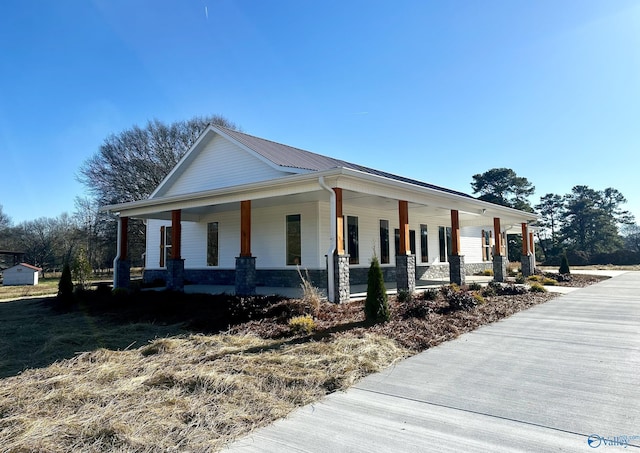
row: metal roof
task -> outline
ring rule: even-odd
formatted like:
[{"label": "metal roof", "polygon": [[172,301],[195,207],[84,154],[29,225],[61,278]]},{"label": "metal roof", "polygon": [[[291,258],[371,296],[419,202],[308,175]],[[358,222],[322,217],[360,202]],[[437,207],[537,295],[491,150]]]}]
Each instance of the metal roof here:
[{"label": "metal roof", "polygon": [[216,125],[215,127],[220,129],[234,139],[276,165],[283,167],[314,171],[323,171],[335,168],[345,168],[362,172],[444,192],[473,199],[477,199],[468,194],[443,187],[378,170],[330,157],[282,144]]}]

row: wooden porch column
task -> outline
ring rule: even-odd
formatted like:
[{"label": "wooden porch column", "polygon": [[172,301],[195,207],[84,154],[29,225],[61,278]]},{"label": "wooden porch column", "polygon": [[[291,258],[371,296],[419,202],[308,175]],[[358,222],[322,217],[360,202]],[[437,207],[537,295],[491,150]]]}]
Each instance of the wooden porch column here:
[{"label": "wooden porch column", "polygon": [[528,227],[526,222],[522,222],[524,223],[521,223],[522,235],[522,255],[524,256],[529,255],[529,250],[528,231]]},{"label": "wooden porch column", "polygon": [[128,217],[119,217],[117,233],[118,245],[117,255],[113,262],[114,268],[113,288],[129,288],[130,284],[130,263],[128,260]]},{"label": "wooden porch column", "polygon": [[450,282],[459,285],[465,285],[466,271],[464,259],[464,256],[460,254],[460,235],[459,212],[458,210],[451,210],[450,214],[451,218],[451,245],[450,256],[448,257],[449,263]]},{"label": "wooden porch column", "polygon": [[398,291],[407,291],[413,294],[416,284],[416,256],[412,254],[410,247],[409,218],[408,201],[402,200],[398,200],[399,222],[399,233],[400,231],[399,249],[396,253],[396,283]]},{"label": "wooden porch column", "polygon": [[406,255],[410,254],[409,243],[409,221],[408,206],[408,202],[403,200],[398,200],[399,218],[399,227],[400,235],[399,248],[398,255]]},{"label": "wooden porch column", "polygon": [[493,221],[494,223],[494,235],[495,239],[494,252],[494,256],[502,256],[502,246],[501,242],[502,238],[501,233],[501,223],[500,218],[494,217]]},{"label": "wooden porch column", "polygon": [[128,223],[129,217],[121,217],[120,230],[120,251],[119,249],[120,260],[124,261],[128,259]]},{"label": "wooden porch column", "polygon": [[181,210],[173,210],[171,214],[172,225],[171,238],[172,236],[171,253],[171,258],[175,260],[181,259]]},{"label": "wooden porch column", "polygon": [[459,210],[451,210],[451,218],[452,240],[452,245],[451,256],[460,256],[460,237],[459,214]]},{"label": "wooden porch column", "polygon": [[502,282],[506,281],[507,273],[507,259],[502,252],[502,244],[501,221],[499,217],[494,217],[494,225],[495,247],[493,258],[493,265],[494,281],[498,282]]},{"label": "wooden porch column", "polygon": [[344,228],[343,205],[343,197],[342,188],[333,188],[336,198],[336,253],[339,255],[345,255],[344,238]]},{"label": "wooden porch column", "polygon": [[529,250],[531,254],[535,256],[534,236],[533,232],[529,232]]},{"label": "wooden porch column", "polygon": [[241,244],[240,257],[252,257],[251,250],[251,203],[250,199],[245,201],[241,201]]}]

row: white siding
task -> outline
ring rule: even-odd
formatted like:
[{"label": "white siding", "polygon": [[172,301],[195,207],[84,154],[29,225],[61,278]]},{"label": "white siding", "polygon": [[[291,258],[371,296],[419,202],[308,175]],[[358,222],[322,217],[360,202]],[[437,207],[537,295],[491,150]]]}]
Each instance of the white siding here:
[{"label": "white siding", "polygon": [[153,220],[148,220],[146,232],[146,245],[145,264],[145,268],[150,269],[158,269],[160,260],[160,228],[163,226],[171,226],[171,221]]},{"label": "white siding", "polygon": [[[301,214],[302,254],[302,269],[325,269],[325,259],[330,243],[330,208],[328,202],[312,202],[307,203],[256,209],[252,209],[252,253],[256,258],[256,269],[280,269],[293,267],[286,265],[285,235],[287,215]],[[219,225],[219,269],[233,269],[240,249],[240,211],[212,215],[199,223],[182,221],[182,253],[186,268],[206,268],[207,223],[216,221]],[[398,214],[394,211],[381,211],[374,209],[344,205],[345,229],[347,216],[358,216],[359,244],[359,264],[355,267],[368,267],[374,252],[380,257],[379,220],[389,220],[390,263],[382,266],[394,266],[396,253],[394,230],[399,228]],[[417,265],[439,264],[439,252],[438,223],[427,216],[409,211],[410,230],[415,230]],[[461,252],[465,257],[465,263],[482,263],[481,232],[483,227],[461,227]],[[159,235],[161,226],[171,226],[169,221],[149,220],[147,238],[147,268],[156,270],[159,266]],[[428,264],[421,261],[420,224],[428,225]]]},{"label": "white siding", "polygon": [[[252,212],[253,225],[252,230],[252,247],[254,254],[257,258],[256,263],[256,268],[292,268],[296,266],[286,266],[286,249],[285,245],[286,223],[286,215],[301,214],[301,244],[302,248],[301,267],[311,269],[324,268],[324,258],[319,249],[318,202],[307,203],[261,209],[257,209]],[[255,220],[259,219],[259,223]]]},{"label": "white siding", "polygon": [[[318,202],[307,203],[252,210],[252,255],[256,257],[256,269],[294,268],[286,265],[285,235],[287,214],[301,214],[302,255],[301,259],[302,263],[301,267],[311,269],[324,268],[324,257],[326,250],[320,250],[319,241],[319,229]],[[240,253],[240,211],[215,214],[198,223],[182,221],[182,256],[185,260],[185,268],[206,268],[207,222],[218,222],[219,230],[219,265],[215,268],[226,269],[235,269],[235,259]],[[150,269],[158,269],[160,260],[160,227],[172,225],[169,221],[150,220],[147,225],[147,259],[146,267]]]},{"label": "white siding", "polygon": [[[460,237],[461,253],[464,257],[465,263],[482,263],[482,238],[481,236],[483,228],[481,227],[471,226],[473,227],[461,227],[460,231],[461,239]],[[488,229],[486,226],[484,229]]]},{"label": "white siding", "polygon": [[248,152],[222,137],[216,135],[199,153],[172,185],[165,190],[163,196],[177,195],[273,179],[287,175],[287,173],[277,170]]},{"label": "white siding", "polygon": [[21,265],[17,265],[3,271],[3,286],[24,285],[38,285],[38,271],[29,268]]}]

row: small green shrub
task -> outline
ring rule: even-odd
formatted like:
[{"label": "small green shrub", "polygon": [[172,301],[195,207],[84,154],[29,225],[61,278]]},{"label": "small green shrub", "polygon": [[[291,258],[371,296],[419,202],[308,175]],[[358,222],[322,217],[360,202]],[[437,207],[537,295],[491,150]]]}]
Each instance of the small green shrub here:
[{"label": "small green shrub", "polygon": [[377,257],[373,256],[368,273],[367,286],[367,294],[364,307],[366,319],[371,322],[384,322],[390,320],[390,314],[387,296],[382,273]]},{"label": "small green shrub", "polygon": [[63,269],[58,285],[58,290],[57,297],[58,301],[65,305],[73,303],[74,294],[74,287],[72,279],[71,270],[69,263],[65,263]]},{"label": "small green shrub", "polygon": [[127,296],[130,292],[130,290],[126,288],[118,287],[120,288],[115,288],[111,291],[113,296],[116,297],[123,297]]},{"label": "small green shrub", "polygon": [[405,311],[403,316],[405,319],[410,318],[428,318],[432,310],[427,301],[414,298],[405,303]]},{"label": "small green shrub", "polygon": [[572,277],[571,274],[559,274],[555,277],[558,283],[559,282],[570,282],[572,281]]},{"label": "small green shrub", "polygon": [[477,305],[477,301],[469,292],[461,290],[459,287],[453,288],[454,285],[449,285],[443,287],[441,291],[443,295],[449,304],[450,310],[469,310],[473,308]]},{"label": "small green shrub", "polygon": [[559,274],[570,274],[570,270],[569,263],[566,252],[567,251],[563,251],[561,262],[559,269]]},{"label": "small green shrub", "polygon": [[543,279],[543,277],[538,275],[531,275],[525,279],[531,282],[541,282]]},{"label": "small green shrub", "polygon": [[482,271],[482,275],[485,276],[493,276],[494,274],[493,270],[491,269],[486,269]]},{"label": "small green shrub", "polygon": [[432,301],[437,299],[438,294],[438,290],[431,288],[433,289],[426,289],[423,294],[423,299],[428,301]]},{"label": "small green shrub", "polygon": [[405,303],[413,299],[411,291],[403,289],[404,290],[399,290],[397,293],[397,300],[400,302]]},{"label": "small green shrub", "polygon": [[312,333],[316,328],[316,323],[310,315],[303,315],[294,317],[289,320],[288,325],[291,330],[293,334],[304,334],[308,335]]},{"label": "small green shrub", "polygon": [[547,292],[547,289],[539,283],[533,283],[530,288],[530,292],[537,292],[541,293],[543,292]]},{"label": "small green shrub", "polygon": [[482,287],[479,283],[475,282],[473,282],[468,285],[468,290],[471,291],[479,291],[483,288]]},{"label": "small green shrub", "polygon": [[515,279],[515,283],[519,284],[523,284],[526,283],[526,279],[525,278],[522,274],[518,274]]},{"label": "small green shrub", "polygon": [[85,250],[81,248],[78,253],[74,261],[73,266],[72,273],[73,277],[77,282],[77,286],[82,289],[88,289],[90,286],[90,282],[93,272],[93,270],[90,263]]},{"label": "small green shrub", "polygon": [[502,285],[499,295],[520,295],[525,294],[529,291],[528,290],[526,286],[518,286],[514,284],[510,284],[506,285]]},{"label": "small green shrub", "polygon": [[485,287],[481,290],[481,295],[484,297],[492,297],[497,295],[497,290],[495,287],[495,285],[491,285],[492,281],[490,284]]},{"label": "small green shrub", "polygon": [[441,294],[445,295],[445,297],[451,292],[457,292],[461,290],[459,286],[454,283],[450,283],[452,284],[440,286],[440,290]]},{"label": "small green shrub", "polygon": [[552,286],[556,286],[558,282],[554,279],[546,277],[545,277],[539,282],[543,285]]},{"label": "small green shrub", "polygon": [[474,292],[473,297],[479,305],[480,304],[485,304],[486,302],[484,298],[481,294],[475,293]]}]

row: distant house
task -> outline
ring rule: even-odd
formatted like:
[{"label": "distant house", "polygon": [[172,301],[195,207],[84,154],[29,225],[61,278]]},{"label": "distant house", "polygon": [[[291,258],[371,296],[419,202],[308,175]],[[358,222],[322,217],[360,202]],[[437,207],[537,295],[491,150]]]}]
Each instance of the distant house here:
[{"label": "distant house", "polygon": [[39,275],[42,269],[25,263],[20,263],[3,271],[3,286],[38,285]]},{"label": "distant house", "polygon": [[[164,280],[169,288],[182,289],[185,282],[216,285],[235,285],[236,293],[252,294],[257,286],[299,286],[298,267],[308,270],[315,285],[326,288],[329,300],[337,302],[348,300],[350,285],[366,283],[367,270],[374,254],[379,259],[386,281],[395,281],[398,288],[413,290],[420,279],[449,278],[451,282],[464,283],[465,275],[489,269],[493,269],[497,280],[504,279],[507,252],[506,232],[523,235],[522,265],[525,274],[533,269],[533,236],[528,225],[537,219],[533,214],[482,201],[464,193],[295,148],[211,124],[148,199],[102,208],[119,215],[118,245],[114,281],[116,287],[129,285],[129,262],[127,258],[127,227],[129,218],[145,219],[146,225],[145,281]],[[455,171],[455,156],[447,168],[434,168],[426,154],[424,160],[407,162],[408,167],[421,166],[425,173]],[[389,158],[401,159],[400,150],[391,150]]]}]

